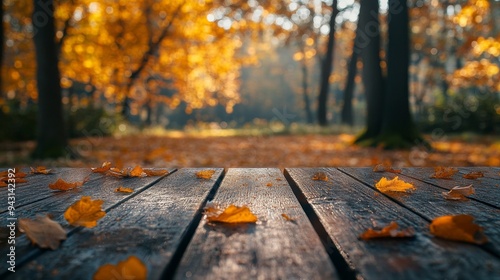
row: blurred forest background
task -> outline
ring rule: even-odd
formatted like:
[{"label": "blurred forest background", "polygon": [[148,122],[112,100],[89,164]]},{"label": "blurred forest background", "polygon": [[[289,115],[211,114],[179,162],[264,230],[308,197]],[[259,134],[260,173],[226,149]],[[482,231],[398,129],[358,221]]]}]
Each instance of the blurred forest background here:
[{"label": "blurred forest background", "polygon": [[0,165],[38,164],[77,166],[113,161],[118,167],[131,164],[158,166],[365,166],[387,161],[400,166],[465,165],[500,166],[500,0],[267,0],[129,0],[3,0],[1,93],[0,100]]}]

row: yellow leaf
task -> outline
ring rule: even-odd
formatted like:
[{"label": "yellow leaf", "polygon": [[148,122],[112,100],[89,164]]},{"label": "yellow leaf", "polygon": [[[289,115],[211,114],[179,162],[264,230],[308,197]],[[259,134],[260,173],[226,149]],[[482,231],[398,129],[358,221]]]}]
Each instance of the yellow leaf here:
[{"label": "yellow leaf", "polygon": [[390,180],[389,181],[386,177],[382,177],[379,182],[376,183],[375,187],[382,192],[408,192],[414,190],[415,188],[411,183],[403,182],[405,181],[399,179],[397,175],[394,179]]},{"label": "yellow leaf", "polygon": [[360,237],[361,239],[365,240],[377,238],[394,238],[413,237],[415,233],[413,229],[413,228],[402,229],[398,229],[399,225],[395,222],[393,220],[390,224],[383,228],[379,230],[374,229],[370,228],[363,233]]},{"label": "yellow leaf", "polygon": [[478,172],[470,172],[466,174],[463,175],[463,178],[470,179],[477,179],[483,177],[484,177],[484,173],[480,171],[476,171]]},{"label": "yellow leaf", "polygon": [[205,209],[205,213],[209,222],[230,223],[253,223],[257,222],[257,218],[250,210],[247,206],[243,206],[239,207],[234,205],[229,205],[223,212],[219,209],[212,207],[208,207]]},{"label": "yellow leaf", "polygon": [[82,186],[87,180],[88,182],[88,178],[87,178],[80,182],[67,182],[64,180],[60,178],[57,181],[51,184],[49,184],[49,188],[54,190],[58,190],[65,191],[76,188]]},{"label": "yellow leaf", "polygon": [[51,173],[51,169],[45,169],[47,168],[43,166],[39,166],[35,168],[31,167],[30,167],[32,175],[33,174],[44,174],[46,175]]},{"label": "yellow leaf", "polygon": [[101,266],[96,272],[93,277],[94,280],[130,279],[139,280],[145,280],[147,277],[147,268],[143,262],[138,258],[134,256],[131,256],[125,260],[120,262],[116,265],[108,264]]},{"label": "yellow leaf", "polygon": [[430,225],[430,230],[431,234],[441,238],[457,241],[460,241],[478,244],[483,244],[488,242],[487,238],[483,232],[483,228],[473,223],[474,218],[469,215],[459,214],[461,215],[456,215],[442,216],[434,219]]},{"label": "yellow leaf", "polygon": [[102,200],[91,200],[91,196],[83,196],[80,200],[74,203],[65,211],[64,216],[70,225],[77,226],[83,226],[89,228],[95,227],[97,225],[97,221],[107,214],[101,209],[103,202]]},{"label": "yellow leaf", "polygon": [[52,220],[47,216],[39,216],[33,220],[23,218],[19,219],[19,227],[20,231],[25,233],[32,243],[37,245],[41,248],[49,248],[53,250],[58,248],[61,241],[66,239],[66,233],[60,224]]},{"label": "yellow leaf", "polygon": [[105,162],[103,162],[102,166],[97,168],[91,168],[92,172],[95,173],[105,173],[111,169],[111,162],[107,161]]},{"label": "yellow leaf", "polygon": [[313,175],[312,180],[321,181],[328,181],[328,179],[327,175],[323,172],[318,172]]},{"label": "yellow leaf", "polygon": [[450,179],[454,174],[458,172],[459,171],[455,168],[449,167],[443,167],[439,166],[434,168],[434,174],[430,176],[432,177],[430,178],[446,179]]},{"label": "yellow leaf", "polygon": [[198,171],[196,174],[197,177],[201,179],[211,179],[211,178],[215,172],[215,170],[201,170],[203,171]]},{"label": "yellow leaf", "polygon": [[133,193],[134,190],[132,188],[128,188],[121,186],[120,187],[115,189],[115,192],[128,193]]},{"label": "yellow leaf", "polygon": [[449,192],[442,192],[443,197],[448,200],[467,200],[466,196],[467,196],[471,195],[475,193],[475,190],[472,185],[468,185],[468,186],[461,187],[457,186],[452,188]]}]

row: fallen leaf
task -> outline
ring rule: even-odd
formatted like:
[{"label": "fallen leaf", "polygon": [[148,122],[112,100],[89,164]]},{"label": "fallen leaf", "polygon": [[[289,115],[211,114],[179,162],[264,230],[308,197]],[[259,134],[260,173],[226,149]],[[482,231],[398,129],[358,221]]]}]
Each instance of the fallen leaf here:
[{"label": "fallen leaf", "polygon": [[285,215],[284,213],[280,215],[287,221],[292,221],[292,222],[296,220],[290,217],[286,214]]},{"label": "fallen leaf", "polygon": [[51,169],[45,169],[47,168],[43,166],[39,166],[35,168],[31,167],[30,167],[32,175],[33,174],[42,174],[46,175],[51,173]]},{"label": "fallen leaf", "polygon": [[327,175],[323,172],[318,172],[313,175],[312,180],[321,181],[328,181],[328,179]]},{"label": "fallen leaf", "polygon": [[0,187],[7,187],[8,185],[9,184],[4,181],[0,181]]},{"label": "fallen leaf", "polygon": [[137,165],[131,171],[130,169],[129,176],[132,177],[143,177],[147,176],[145,172],[143,170],[141,166]]},{"label": "fallen leaf", "polygon": [[[17,172],[14,172],[15,176],[15,178],[23,178],[27,176],[27,174],[21,171],[20,170],[19,172],[20,168],[15,168],[15,171]],[[10,170],[7,170],[0,172],[0,177],[8,177],[10,173],[11,175],[12,173],[8,171]]]},{"label": "fallen leaf", "polygon": [[54,190],[58,190],[65,191],[76,188],[81,186],[86,182],[88,181],[88,177],[83,180],[84,181],[78,182],[67,182],[64,180],[60,178],[55,182],[51,184],[49,184],[49,188]]},{"label": "fallen leaf", "polygon": [[257,222],[257,218],[250,210],[247,206],[241,206],[229,205],[223,212],[221,209],[215,208],[210,207],[210,206],[205,209],[205,213],[209,222],[230,223],[253,223]]},{"label": "fallen leaf", "polygon": [[390,224],[383,228],[379,230],[374,229],[370,228],[363,233],[360,237],[361,239],[365,240],[379,238],[399,238],[412,237],[416,234],[413,228],[399,229],[397,228],[399,227],[397,223],[393,221]]},{"label": "fallen leaf", "polygon": [[464,201],[465,200],[469,200],[465,197],[475,193],[475,190],[472,185],[468,185],[468,186],[461,187],[457,186],[452,188],[449,192],[442,192],[443,197],[448,200],[460,200]]},{"label": "fallen leaf", "polygon": [[201,170],[196,173],[196,176],[201,179],[211,179],[211,178],[215,172],[215,170]]},{"label": "fallen leaf", "polygon": [[108,264],[102,265],[96,272],[93,276],[94,280],[124,279],[145,280],[147,277],[147,268],[145,264],[138,258],[134,256],[131,256],[125,260],[120,262],[116,265]]},{"label": "fallen leaf", "polygon": [[19,219],[19,230],[25,233],[32,243],[37,245],[41,248],[49,248],[53,250],[57,249],[59,247],[61,240],[66,240],[66,233],[60,224],[54,221],[47,216],[38,216],[33,220],[24,218]]},{"label": "fallen leaf", "polygon": [[459,215],[455,215],[443,216],[436,218],[431,222],[430,226],[430,230],[431,234],[441,238],[457,241],[461,241],[478,244],[483,244],[488,242],[487,238],[483,232],[483,228],[478,225],[473,223],[474,218],[470,215],[461,214]]},{"label": "fallen leaf", "polygon": [[397,175],[394,179],[390,180],[389,180],[385,177],[383,177],[376,183],[375,187],[382,192],[409,192],[415,189],[415,187],[410,183],[405,182],[402,180],[400,180]]},{"label": "fallen leaf", "polygon": [[458,172],[459,171],[455,168],[449,167],[443,167],[439,166],[434,168],[434,174],[430,176],[432,177],[430,178],[445,179],[450,179],[454,174]]},{"label": "fallen leaf", "polygon": [[477,179],[483,177],[484,177],[484,173],[480,171],[475,171],[477,172],[470,172],[466,174],[463,175],[463,178],[470,179]]},{"label": "fallen leaf", "polygon": [[132,188],[128,188],[121,186],[117,188],[116,187],[115,192],[128,193],[133,193],[134,190]]},{"label": "fallen leaf", "polygon": [[147,175],[142,168],[138,165],[133,168],[128,168],[121,170],[117,168],[110,168],[108,172],[106,174],[117,177],[121,178],[126,177],[124,178],[137,177],[146,177]]},{"label": "fallen leaf", "polygon": [[274,185],[271,183],[267,183],[266,186],[268,187],[272,187]]},{"label": "fallen leaf", "polygon": [[100,166],[102,167],[92,168],[91,169],[94,174],[95,173],[104,173],[108,172],[111,168],[111,162],[107,161],[106,162],[102,162],[104,163]]},{"label": "fallen leaf", "polygon": [[374,166],[373,171],[376,172],[384,172],[397,173],[397,174],[401,173],[401,170],[399,169],[393,169],[391,165],[389,164],[382,164],[382,163]]},{"label": "fallen leaf", "polygon": [[91,200],[91,196],[84,196],[79,200],[74,203],[65,211],[64,216],[70,225],[77,226],[83,226],[89,228],[95,227],[97,225],[97,221],[107,214],[101,209],[103,202],[102,200]]},{"label": "fallen leaf", "polygon": [[0,181],[5,183],[7,185],[9,183],[9,179],[12,181],[10,182],[11,184],[13,179],[14,180],[16,184],[20,184],[28,182],[27,180],[22,177],[20,178],[14,177],[16,178],[12,177],[14,178],[3,177],[5,178],[1,178]]},{"label": "fallen leaf", "polygon": [[147,169],[143,169],[143,172],[148,176],[162,176],[167,174],[170,172],[167,170],[161,170]]}]

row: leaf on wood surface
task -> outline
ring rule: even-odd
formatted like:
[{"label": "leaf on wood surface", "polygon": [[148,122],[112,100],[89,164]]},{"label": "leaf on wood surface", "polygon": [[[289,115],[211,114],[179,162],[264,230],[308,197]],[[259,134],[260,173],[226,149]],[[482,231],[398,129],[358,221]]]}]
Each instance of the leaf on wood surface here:
[{"label": "leaf on wood surface", "polygon": [[19,219],[19,227],[20,231],[25,233],[32,243],[37,245],[41,248],[49,248],[53,250],[57,249],[59,246],[61,241],[66,239],[66,232],[59,223],[55,222],[47,216],[38,216],[33,220],[25,218]]},{"label": "leaf on wood surface", "polygon": [[431,178],[442,179],[450,179],[454,174],[458,172],[459,171],[455,168],[451,167],[445,167],[439,166],[434,168],[434,174],[431,175]]},{"label": "leaf on wood surface", "polygon": [[471,243],[480,244],[484,244],[488,242],[487,238],[483,232],[483,228],[478,225],[473,223],[474,218],[470,215],[461,214],[457,215],[442,216],[434,219],[430,225],[430,233],[438,237],[450,240],[467,242]]},{"label": "leaf on wood surface", "polygon": [[327,175],[323,172],[318,172],[313,175],[312,180],[319,181],[328,181],[328,179]]},{"label": "leaf on wood surface", "polygon": [[458,186],[454,187],[448,192],[442,192],[443,197],[448,200],[459,200],[464,201],[468,200],[466,196],[467,196],[471,195],[475,193],[475,190],[472,185],[462,187]]},{"label": "leaf on wood surface", "polygon": [[23,178],[27,176],[27,174],[21,171],[20,172],[20,168],[15,168],[15,171],[17,172],[12,173],[7,170],[0,172],[0,177],[8,177],[10,173],[11,174],[15,174],[15,178]]},{"label": "leaf on wood surface", "polygon": [[51,184],[49,184],[49,188],[55,190],[65,191],[73,189],[81,186],[86,182],[89,180],[89,176],[82,181],[80,182],[67,182],[64,180],[60,178],[55,182]]},{"label": "leaf on wood surface", "polygon": [[117,168],[110,168],[110,170],[106,173],[110,175],[121,178],[140,177],[146,177],[147,175],[142,168],[138,165],[133,168],[128,168],[121,170]]},{"label": "leaf on wood surface", "polygon": [[[0,179],[0,182],[3,182],[5,185],[2,186],[6,186],[10,183],[12,184],[13,183],[18,184],[27,183],[28,181],[23,177],[17,178],[19,177],[10,177],[12,178],[6,177],[4,177]],[[10,182],[9,181],[10,179]]]},{"label": "leaf on wood surface", "polygon": [[389,180],[385,177],[383,177],[376,183],[375,187],[382,192],[409,192],[415,190],[415,187],[410,183],[405,182],[401,180],[397,176],[391,180]]},{"label": "leaf on wood surface", "polygon": [[92,168],[91,169],[94,174],[95,173],[100,173],[102,174],[108,172],[111,168],[111,162],[107,161],[106,162],[102,162],[104,163],[100,166],[102,167]]},{"label": "leaf on wood surface", "polygon": [[115,192],[128,193],[133,193],[134,190],[132,188],[128,188],[121,186],[117,188],[116,187]]},{"label": "leaf on wood surface", "polygon": [[47,168],[43,166],[39,166],[35,168],[31,167],[30,167],[32,175],[33,174],[42,174],[46,175],[51,173],[51,169],[45,169]]},{"label": "leaf on wood surface", "polygon": [[257,218],[251,211],[247,206],[243,206],[239,207],[232,204],[222,211],[221,209],[216,206],[208,206],[205,209],[205,214],[209,222],[228,223],[253,223],[257,222]]},{"label": "leaf on wood surface", "polygon": [[124,279],[145,280],[147,277],[147,268],[145,264],[138,258],[134,256],[131,256],[125,260],[120,262],[116,265],[108,264],[102,265],[96,272],[93,276],[94,280]]},{"label": "leaf on wood surface", "polygon": [[83,226],[89,228],[95,227],[97,225],[97,221],[107,214],[101,209],[103,202],[102,200],[92,200],[90,196],[84,196],[79,200],[74,203],[65,211],[64,216],[70,225],[77,226]]},{"label": "leaf on wood surface", "polygon": [[167,170],[161,170],[147,169],[143,169],[143,172],[148,176],[162,176],[167,174],[170,172]]},{"label": "leaf on wood surface", "polygon": [[399,225],[395,222],[393,220],[390,224],[383,228],[379,230],[374,229],[370,228],[363,233],[360,237],[361,239],[365,240],[379,238],[403,238],[414,237],[415,233],[414,229],[413,228],[399,229]]},{"label": "leaf on wood surface", "polygon": [[211,178],[215,172],[215,170],[203,170],[196,172],[196,176],[201,179],[211,179]]},{"label": "leaf on wood surface", "polygon": [[269,183],[266,184],[267,187],[272,187],[273,185],[273,184],[269,182]]},{"label": "leaf on wood surface", "polygon": [[480,171],[475,171],[477,172],[470,172],[466,174],[463,175],[463,178],[470,179],[477,179],[483,177],[484,177],[484,173]]},{"label": "leaf on wood surface", "polygon": [[292,222],[296,220],[290,217],[286,214],[285,215],[284,213],[280,215],[287,221],[291,221]]},{"label": "leaf on wood surface", "polygon": [[399,169],[393,169],[391,165],[389,164],[382,164],[382,163],[374,166],[373,171],[376,172],[384,172],[397,173],[397,174],[401,173],[401,170]]}]

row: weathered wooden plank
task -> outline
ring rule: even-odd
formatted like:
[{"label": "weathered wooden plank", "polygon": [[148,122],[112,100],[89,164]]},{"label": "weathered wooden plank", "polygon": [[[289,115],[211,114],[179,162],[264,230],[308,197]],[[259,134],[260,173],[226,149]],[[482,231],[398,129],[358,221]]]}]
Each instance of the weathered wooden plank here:
[{"label": "weathered wooden plank", "polygon": [[221,180],[223,169],[218,168],[210,180],[198,179],[195,174],[199,169],[182,169],[163,179],[134,197],[110,210],[95,228],[78,230],[67,239],[58,250],[45,252],[6,279],[42,279],[50,277],[52,279],[90,279],[100,266],[106,263],[116,263],[132,255],[138,256],[148,267],[148,279],[159,279],[163,271],[178,255],[177,249],[182,250],[187,244],[201,217],[202,208],[206,200],[214,191]]},{"label": "weathered wooden plank", "polygon": [[[447,190],[440,188],[404,175],[399,178],[413,184],[417,189],[409,195],[400,195],[393,193],[384,194],[411,210],[430,221],[437,217],[445,215],[465,214],[469,214],[475,217],[475,222],[484,227],[485,232],[492,244],[492,248],[500,248],[500,210],[474,200],[464,201],[452,201],[444,199],[441,193]],[[383,177],[390,179],[394,178],[398,174],[374,172],[369,168],[340,168],[340,170],[345,172],[361,181],[375,190],[374,183],[379,181]]]},{"label": "weathered wooden plank", "polygon": [[[55,168],[52,173],[46,175],[40,174],[28,174],[26,178],[25,178],[28,182],[20,184],[16,184],[15,195],[15,204],[16,208],[19,208],[34,202],[45,199],[51,196],[53,191],[48,188],[49,184],[54,182],[61,178],[69,182],[82,181],[88,177],[90,181],[85,184],[88,184],[104,175],[92,173],[89,168]],[[7,212],[8,201],[6,197],[7,195],[7,188],[1,188],[0,196],[2,197],[0,204],[0,213]],[[24,172],[28,173],[28,169],[23,169]]]},{"label": "weathered wooden plank", "polygon": [[480,171],[484,173],[484,177],[493,179],[500,180],[500,168],[492,167],[459,167],[458,169],[459,171],[462,175],[473,171]]},{"label": "weathered wooden plank", "polygon": [[[257,224],[226,225],[222,224],[209,224],[203,219],[185,253],[174,278],[211,279],[328,279],[337,278],[335,270],[321,242],[279,169],[229,169],[224,180],[213,201],[224,207],[234,204],[238,206],[247,205],[258,218]],[[295,222],[287,221],[283,218],[282,213],[292,217]],[[266,186],[269,182],[272,186]]]},{"label": "weathered wooden plank", "polygon": [[[128,199],[161,179],[161,177],[150,177],[122,179],[106,176],[102,176],[101,178],[87,183],[83,186],[74,190],[62,192],[54,192],[47,188],[50,195],[47,199],[40,200],[15,210],[15,218],[32,218],[38,215],[50,214],[54,220],[61,223],[70,233],[76,229],[68,226],[63,216],[66,209],[72,204],[83,196],[90,196],[94,199],[102,199],[104,202],[102,207],[106,211],[108,211],[120,203]],[[29,245],[29,240],[23,235],[16,238],[16,245],[17,263],[20,264],[40,253],[40,249]],[[2,226],[0,249],[0,255],[6,255],[8,251],[9,247],[6,243],[5,233],[6,228]],[[121,193],[116,193],[115,189],[120,186],[128,187],[134,189],[135,193],[129,195],[125,195]],[[1,213],[0,219],[5,221],[12,216],[7,213]],[[6,270],[7,263],[2,262],[0,268],[2,272]]]},{"label": "weathered wooden plank", "polygon": [[[323,232],[330,240],[332,249],[338,250],[358,276],[368,279],[491,279],[491,275],[500,275],[500,260],[477,247],[472,245],[451,242],[432,237],[428,229],[428,221],[384,196],[376,193],[365,185],[338,170],[325,168],[307,169],[292,168],[285,170],[285,175],[292,183],[301,203],[306,203],[311,209],[311,219],[319,221],[324,229],[318,231]],[[408,240],[382,240],[362,241],[358,239],[359,235],[375,225],[384,226],[394,220],[403,228],[411,226],[416,230],[416,238]],[[327,182],[311,180],[313,174],[320,171],[326,173],[329,179]]]},{"label": "weathered wooden plank", "polygon": [[402,168],[402,174],[406,175],[415,179],[449,190],[456,186],[466,186],[472,184],[476,190],[476,194],[470,198],[489,204],[497,208],[500,208],[500,182],[497,180],[489,178],[481,178],[473,180],[463,178],[461,174],[456,174],[450,179],[441,179],[429,178],[435,171],[431,168]]}]

